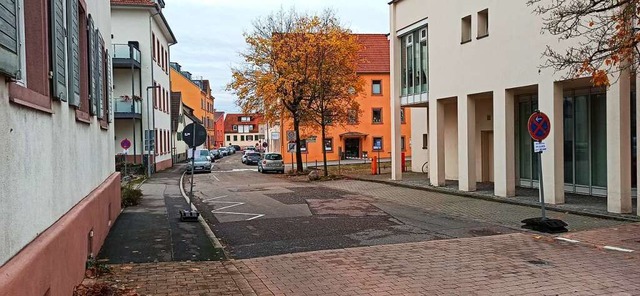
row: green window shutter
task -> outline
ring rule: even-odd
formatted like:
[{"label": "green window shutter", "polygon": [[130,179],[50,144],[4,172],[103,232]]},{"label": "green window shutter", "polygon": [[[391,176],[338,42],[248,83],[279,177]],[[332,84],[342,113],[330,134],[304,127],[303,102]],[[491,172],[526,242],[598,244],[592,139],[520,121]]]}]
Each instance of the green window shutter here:
[{"label": "green window shutter", "polygon": [[96,95],[97,93],[96,107],[97,117],[103,120],[104,116],[104,78],[104,49],[104,41],[101,36],[99,30],[96,30],[94,34],[96,39],[96,59],[97,63],[96,70]]},{"label": "green window shutter", "polygon": [[89,16],[87,25],[88,57],[88,63],[89,67],[88,71],[89,85],[89,107],[91,115],[96,115],[96,101],[97,97],[96,92],[96,64],[96,43],[94,29],[94,24],[93,20],[91,16]]},{"label": "green window shutter", "polygon": [[4,74],[17,79],[21,78],[20,75],[18,41],[18,20],[17,15],[18,7],[17,0],[0,0],[0,73]]},{"label": "green window shutter", "polygon": [[63,101],[67,101],[67,65],[65,53],[66,47],[66,37],[64,13],[64,0],[51,0],[51,59],[53,68],[52,93],[54,97]]},{"label": "green window shutter", "polygon": [[69,104],[78,107],[80,106],[80,64],[79,25],[79,11],[78,0],[67,0],[67,19],[68,21],[67,26],[69,34],[68,43],[68,53],[69,61],[68,59],[69,75]]}]

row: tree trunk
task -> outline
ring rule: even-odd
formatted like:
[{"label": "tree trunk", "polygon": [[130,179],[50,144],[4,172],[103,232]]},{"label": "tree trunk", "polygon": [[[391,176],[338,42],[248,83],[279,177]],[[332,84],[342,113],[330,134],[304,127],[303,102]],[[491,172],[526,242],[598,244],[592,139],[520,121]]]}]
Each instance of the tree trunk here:
[{"label": "tree trunk", "polygon": [[328,175],[327,157],[326,154],[325,140],[326,134],[325,136],[326,130],[326,125],[322,123],[321,128],[322,132],[321,137],[322,143],[321,141],[322,147],[323,158],[324,176],[327,177]]},{"label": "tree trunk", "polygon": [[299,119],[294,117],[294,130],[296,135],[295,140],[296,148],[295,146],[296,160],[296,171],[301,174],[304,170],[303,171],[302,155],[300,147],[300,124]]}]

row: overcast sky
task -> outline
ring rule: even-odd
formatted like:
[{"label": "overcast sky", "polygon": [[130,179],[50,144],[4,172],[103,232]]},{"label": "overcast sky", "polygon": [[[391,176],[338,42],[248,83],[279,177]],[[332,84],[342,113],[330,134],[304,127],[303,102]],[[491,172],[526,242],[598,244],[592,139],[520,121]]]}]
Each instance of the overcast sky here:
[{"label": "overcast sky", "polygon": [[258,17],[266,15],[283,7],[287,9],[294,6],[298,11],[318,12],[326,8],[333,8],[346,26],[356,33],[389,33],[388,0],[165,0],[166,5],[163,11],[178,41],[171,49],[171,61],[180,63],[183,69],[190,72],[195,76],[210,80],[213,94],[216,99],[215,104],[216,110],[228,112],[238,112],[239,108],[235,104],[235,96],[225,91],[225,85],[231,81],[230,67],[241,61],[238,54],[246,48],[242,34],[251,29],[251,22]]}]

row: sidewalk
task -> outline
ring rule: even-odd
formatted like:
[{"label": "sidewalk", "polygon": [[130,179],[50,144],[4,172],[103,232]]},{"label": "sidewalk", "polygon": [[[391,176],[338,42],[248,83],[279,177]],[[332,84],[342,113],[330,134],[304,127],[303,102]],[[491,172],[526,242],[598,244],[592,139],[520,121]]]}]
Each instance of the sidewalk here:
[{"label": "sidewalk", "polygon": [[[395,181],[390,179],[390,173],[384,173],[380,175],[362,174],[355,174],[349,175],[346,177],[357,180],[372,182],[413,189],[443,193],[473,198],[533,207],[540,207],[539,203],[538,190],[518,187],[516,191],[516,197],[510,198],[499,197],[493,195],[493,185],[489,183],[478,183],[477,191],[473,192],[458,191],[457,181],[448,181],[445,187],[435,187],[430,185],[428,178],[425,174],[410,172],[403,172],[403,180]],[[618,214],[607,212],[606,197],[601,197],[589,196],[565,193],[565,204],[558,204],[556,205],[546,204],[547,209],[558,212],[575,214],[624,221],[640,222],[640,216],[633,214]],[[633,199],[633,213],[637,213],[637,199]]]},{"label": "sidewalk", "polygon": [[[171,295],[621,295],[635,295],[640,289],[640,254],[606,250],[588,241],[575,243],[558,240],[551,236],[518,233],[474,238],[445,240],[300,253],[252,259],[221,262],[183,262],[117,265],[112,266],[115,273],[102,280],[119,285],[134,288],[142,295],[166,296]],[[607,245],[619,245],[620,239],[607,235],[612,229],[601,229],[584,233],[586,237],[608,237]],[[632,236],[640,237],[639,224],[629,224],[615,228]]]},{"label": "sidewalk", "polygon": [[182,196],[178,185],[181,171],[179,166],[164,172],[155,174],[141,186],[144,195],[141,204],[137,206],[125,208],[115,223],[107,238],[98,258],[104,259],[109,263],[135,263],[154,262],[219,260],[223,258],[222,251],[214,248],[204,230],[199,223],[187,222],[179,222],[179,209],[188,209],[188,205]]}]

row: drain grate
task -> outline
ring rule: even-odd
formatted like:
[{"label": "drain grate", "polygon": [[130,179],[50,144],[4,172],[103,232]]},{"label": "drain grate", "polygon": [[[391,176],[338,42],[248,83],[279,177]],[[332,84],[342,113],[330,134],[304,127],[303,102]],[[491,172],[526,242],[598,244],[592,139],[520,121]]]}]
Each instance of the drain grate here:
[{"label": "drain grate", "polygon": [[529,260],[525,262],[535,265],[549,265],[550,263],[546,261],[538,259],[534,260]]}]

